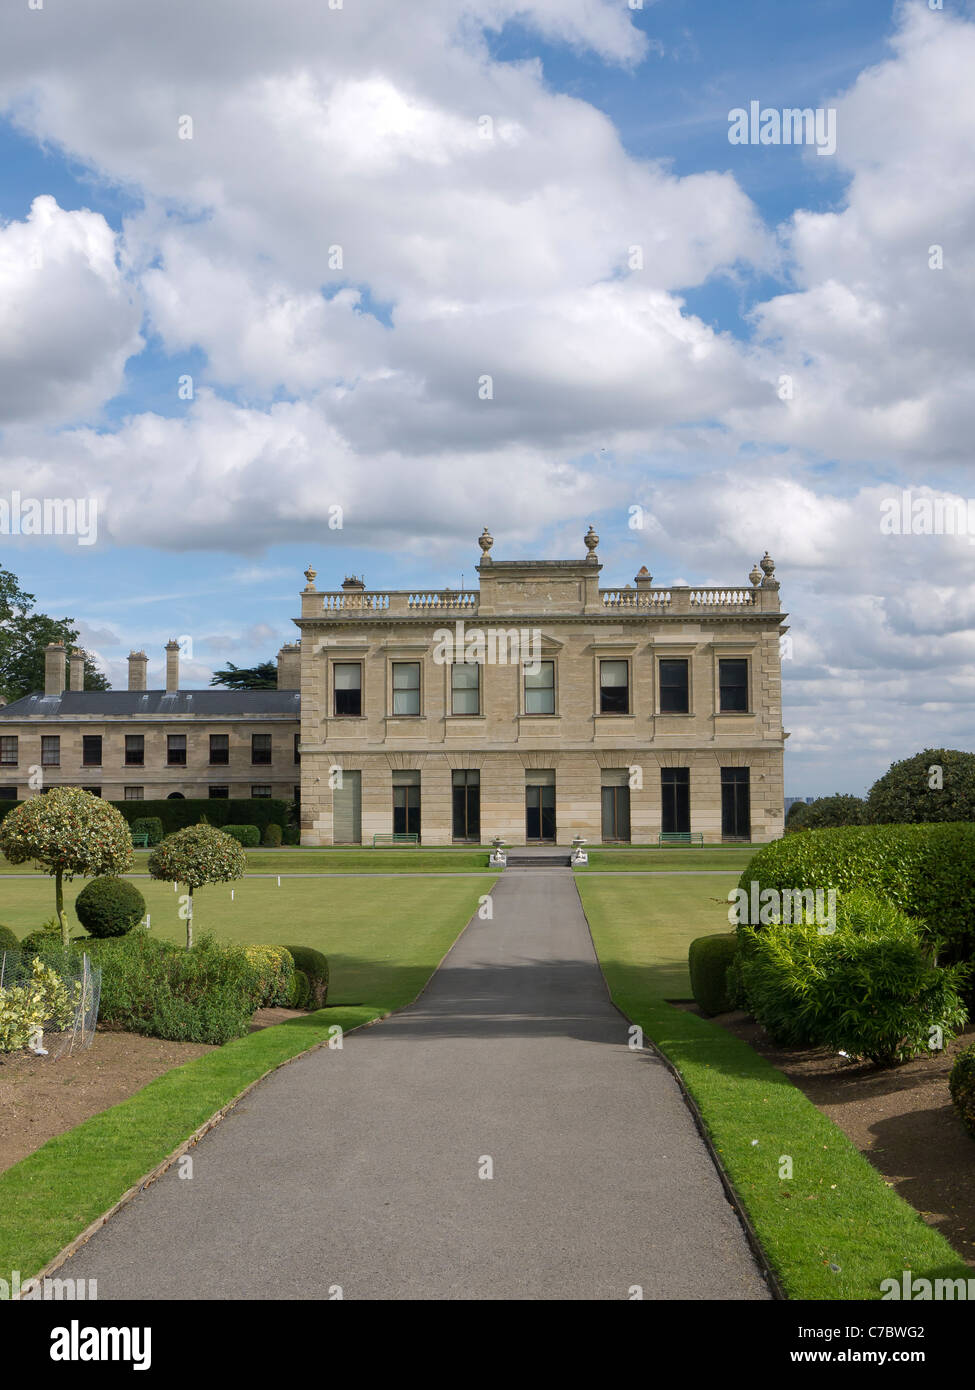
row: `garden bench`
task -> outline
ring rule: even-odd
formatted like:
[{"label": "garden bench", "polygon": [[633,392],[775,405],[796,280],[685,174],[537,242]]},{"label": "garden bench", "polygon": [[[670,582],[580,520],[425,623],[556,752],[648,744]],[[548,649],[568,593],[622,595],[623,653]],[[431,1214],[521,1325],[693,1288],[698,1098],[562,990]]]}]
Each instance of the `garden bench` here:
[{"label": "garden bench", "polygon": [[697,845],[703,847],[703,832],[663,832],[658,835],[658,845]]},{"label": "garden bench", "polygon": [[139,847],[149,847],[149,832],[139,832],[132,834],[132,841],[134,846]]},{"label": "garden bench", "polygon": [[374,848],[379,844],[406,844],[419,845],[419,835],[414,832],[408,833],[404,832],[398,833],[378,833],[373,835],[372,843]]}]

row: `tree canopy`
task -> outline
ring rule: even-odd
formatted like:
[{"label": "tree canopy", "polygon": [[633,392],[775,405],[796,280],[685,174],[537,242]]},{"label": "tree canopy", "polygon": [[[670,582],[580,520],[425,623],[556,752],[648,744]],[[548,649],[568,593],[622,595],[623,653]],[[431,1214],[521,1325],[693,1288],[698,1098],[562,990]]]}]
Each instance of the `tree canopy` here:
[{"label": "tree canopy", "polygon": [[[23,590],[16,575],[0,566],[0,693],[8,703],[45,687],[45,663],[44,648],[51,642],[62,641],[67,649],[77,645],[80,634],[70,618],[55,619],[34,610],[35,596]],[[108,680],[86,655],[84,686],[85,690],[106,690],[110,688]]]},{"label": "tree canopy", "polygon": [[870,819],[877,823],[900,823],[975,820],[975,753],[946,749],[926,749],[906,759],[893,763],[887,773],[877,780],[868,792],[867,803]]},{"label": "tree canopy", "polygon": [[250,668],[241,668],[229,661],[226,668],[216,671],[211,680],[210,685],[223,687],[236,690],[247,689],[272,690],[277,688],[277,665],[272,659]]}]

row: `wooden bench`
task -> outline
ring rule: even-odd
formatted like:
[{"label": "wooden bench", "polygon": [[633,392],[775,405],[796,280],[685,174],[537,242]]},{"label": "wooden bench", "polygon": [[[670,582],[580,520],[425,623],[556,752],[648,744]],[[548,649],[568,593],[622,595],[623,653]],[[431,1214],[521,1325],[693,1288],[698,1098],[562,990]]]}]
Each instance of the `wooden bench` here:
[{"label": "wooden bench", "polygon": [[657,845],[695,845],[704,847],[703,832],[663,832],[658,835]]},{"label": "wooden bench", "polygon": [[139,832],[132,835],[132,841],[134,846],[139,847],[149,847],[149,832]]},{"label": "wooden bench", "polygon": [[373,835],[372,842],[374,848],[377,844],[390,845],[404,844],[419,845],[419,835],[414,832],[408,832],[397,833],[378,833]]}]

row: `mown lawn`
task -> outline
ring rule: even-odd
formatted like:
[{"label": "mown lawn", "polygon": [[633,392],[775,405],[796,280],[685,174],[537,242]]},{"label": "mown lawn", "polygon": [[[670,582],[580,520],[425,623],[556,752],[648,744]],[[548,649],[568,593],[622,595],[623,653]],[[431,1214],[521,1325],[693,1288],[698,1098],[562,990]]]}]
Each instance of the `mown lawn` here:
[{"label": "mown lawn", "polygon": [[727,869],[738,877],[756,851],[749,847],[722,848],[722,846],[697,848],[616,850],[595,848],[588,851],[588,865],[578,867],[575,872],[580,873],[616,871],[621,872],[671,870],[691,871]]},{"label": "mown lawn", "polygon": [[727,909],[709,900],[724,893],[724,879],[633,880],[579,876],[576,883],[613,1001],[678,1068],[771,1264],[790,1299],[879,1299],[881,1281],[911,1270],[916,1278],[966,1278],[970,1273],[947,1242],[902,1200],[844,1135],[781,1072],[717,1024],[665,1003],[686,993],[686,945],[695,935],[728,930]]},{"label": "mown lawn", "polygon": [[[19,1270],[24,1279],[35,1273],[223,1106],[271,1068],[327,1040],[336,1024],[346,1031],[407,1005],[417,996],[494,881],[488,874],[480,879],[306,881],[281,887],[259,880],[246,881],[231,906],[228,889],[201,891],[199,925],[245,942],[302,942],[328,954],[332,972],[329,1007],[240,1039],[158,1078],[129,1099],[57,1137],[0,1176],[0,1270]],[[152,930],[179,939],[183,924],[174,918],[174,894],[164,885],[152,885]],[[4,883],[2,917],[11,917],[11,893],[37,895],[38,883]],[[32,898],[20,906],[36,924],[39,909]]]},{"label": "mown lawn", "polygon": [[[279,850],[260,848],[246,851],[249,871],[254,873],[295,874],[322,873],[441,873],[474,872],[488,869],[489,850],[469,849],[372,849],[326,850],[321,849]],[[30,864],[12,865],[0,854],[0,874],[43,874]],[[132,874],[147,874],[148,850],[136,849]]]}]

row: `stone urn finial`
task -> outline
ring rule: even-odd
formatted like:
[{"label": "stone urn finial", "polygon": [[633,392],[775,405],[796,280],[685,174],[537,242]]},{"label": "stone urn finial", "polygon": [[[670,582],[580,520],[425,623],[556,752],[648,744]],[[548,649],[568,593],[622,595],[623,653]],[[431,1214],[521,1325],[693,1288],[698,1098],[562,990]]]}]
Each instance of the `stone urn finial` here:
[{"label": "stone urn finial", "polygon": [[762,588],[779,589],[779,582],[774,578],[775,565],[767,550],[760,564],[760,568],[764,573],[765,577],[762,582]]},{"label": "stone urn finial", "polygon": [[757,588],[761,583],[763,577],[762,572],[757,563],[752,569],[749,575],[749,578],[752,586]]},{"label": "stone urn finial", "polygon": [[309,590],[314,590],[314,581],[317,575],[317,573],[312,567],[310,563],[309,566],[304,572],[307,582],[306,588]]},{"label": "stone urn finial", "polygon": [[599,542],[599,537],[591,523],[587,532],[584,538],[584,542],[588,552],[588,559],[596,559],[596,552]]},{"label": "stone urn finial", "polygon": [[489,559],[494,540],[487,527],[485,527],[481,535],[478,539],[478,543],[483,553],[485,559]]}]

